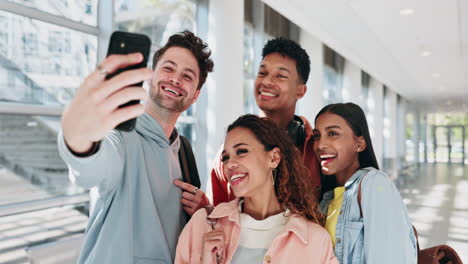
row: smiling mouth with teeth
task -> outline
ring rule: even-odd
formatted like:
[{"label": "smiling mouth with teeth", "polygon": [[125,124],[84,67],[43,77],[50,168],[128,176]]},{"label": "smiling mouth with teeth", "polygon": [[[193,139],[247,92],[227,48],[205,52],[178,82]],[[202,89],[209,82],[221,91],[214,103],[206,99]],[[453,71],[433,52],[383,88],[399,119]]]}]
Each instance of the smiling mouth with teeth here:
[{"label": "smiling mouth with teeth", "polygon": [[276,97],[277,95],[274,94],[269,92],[264,91],[260,91],[260,94],[264,96],[272,97]]},{"label": "smiling mouth with teeth", "polygon": [[329,168],[326,167],[327,163],[334,159],[337,156],[334,154],[322,154],[321,156],[320,154],[321,163],[320,163],[322,167],[323,170],[325,171],[329,171]]},{"label": "smiling mouth with teeth", "polygon": [[334,154],[322,154],[321,156],[320,154],[320,159],[322,160],[326,160],[324,161],[329,160],[334,158],[337,156]]},{"label": "smiling mouth with teeth", "polygon": [[180,96],[181,94],[177,92],[177,91],[166,86],[162,86],[162,88],[163,90],[171,93],[177,96]]},{"label": "smiling mouth with teeth", "polygon": [[231,175],[230,182],[231,180],[231,185],[235,185],[241,181],[247,176],[247,173],[239,173],[237,174],[236,174],[232,176]]}]

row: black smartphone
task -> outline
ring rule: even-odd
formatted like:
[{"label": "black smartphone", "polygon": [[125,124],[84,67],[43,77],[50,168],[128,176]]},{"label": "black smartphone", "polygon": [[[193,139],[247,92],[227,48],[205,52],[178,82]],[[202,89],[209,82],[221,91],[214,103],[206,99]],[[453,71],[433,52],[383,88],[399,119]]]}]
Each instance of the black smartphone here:
[{"label": "black smartphone", "polygon": [[[140,52],[144,58],[141,63],[129,66],[125,68],[120,69],[106,77],[108,79],[124,71],[146,67],[147,65],[151,44],[151,40],[145,35],[126,32],[116,31],[112,33],[110,40],[107,56],[114,54],[127,54],[136,52]],[[125,121],[118,125],[115,129],[126,131],[132,131],[135,127],[136,122],[136,118]],[[138,100],[133,100],[119,106],[119,108],[127,107],[127,106],[139,103],[141,102]],[[140,82],[131,86],[142,86],[144,82]]]}]

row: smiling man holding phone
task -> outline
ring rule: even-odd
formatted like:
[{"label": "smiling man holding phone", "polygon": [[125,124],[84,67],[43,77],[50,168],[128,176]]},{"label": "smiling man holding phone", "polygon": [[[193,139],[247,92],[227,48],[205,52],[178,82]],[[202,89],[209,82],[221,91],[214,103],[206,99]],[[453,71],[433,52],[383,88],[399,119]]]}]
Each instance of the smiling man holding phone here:
[{"label": "smiling man holding phone", "polygon": [[[120,69],[140,63],[145,59],[140,52],[124,55],[109,55],[84,81],[69,106],[65,109],[62,119],[62,129],[58,137],[58,145],[60,154],[69,167],[71,181],[85,188],[92,188],[97,195],[91,212],[84,243],[77,263],[173,263],[178,236],[188,219],[180,202],[183,189],[179,189],[173,182],[182,179],[182,170],[179,161],[179,151],[182,141],[175,128],[177,119],[197,98],[209,72],[213,71],[213,63],[210,57],[211,53],[204,42],[188,30],[170,37],[166,45],[157,51],[153,58],[153,71],[147,68],[131,69],[107,78]],[[120,124],[137,117],[135,129],[128,132],[113,129]],[[149,99],[147,93],[141,86],[133,85],[150,79]],[[146,99],[145,105],[126,103]],[[197,188],[189,191],[191,196],[197,196]]]}]

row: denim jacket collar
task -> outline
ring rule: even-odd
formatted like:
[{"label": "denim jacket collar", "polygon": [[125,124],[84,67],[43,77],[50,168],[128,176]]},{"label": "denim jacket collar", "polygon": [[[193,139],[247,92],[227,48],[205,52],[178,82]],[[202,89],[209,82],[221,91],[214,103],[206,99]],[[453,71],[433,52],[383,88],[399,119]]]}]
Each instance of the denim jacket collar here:
[{"label": "denim jacket collar", "polygon": [[[363,175],[365,175],[369,170],[373,169],[372,167],[368,167],[366,168],[362,168],[355,172],[350,179],[348,179],[344,186],[345,188],[345,190],[347,190],[353,186],[356,182],[359,182]],[[334,198],[334,193],[333,189],[324,194],[323,199],[324,200],[330,200]]]}]

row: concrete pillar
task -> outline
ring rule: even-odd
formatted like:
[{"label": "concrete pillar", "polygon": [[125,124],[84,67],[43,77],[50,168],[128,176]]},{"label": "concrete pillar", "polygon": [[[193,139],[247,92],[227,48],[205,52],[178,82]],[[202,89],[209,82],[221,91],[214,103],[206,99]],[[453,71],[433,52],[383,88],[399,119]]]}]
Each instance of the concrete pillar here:
[{"label": "concrete pillar", "polygon": [[415,110],[414,112],[413,121],[413,135],[412,139],[414,146],[414,162],[419,164],[420,160],[420,147],[419,149],[421,138],[421,129],[422,129],[421,125],[421,121],[419,111]]},{"label": "concrete pillar", "polygon": [[432,142],[428,142],[428,138],[431,138],[431,134],[430,127],[428,127],[427,122],[427,113],[422,113],[418,116],[420,117],[421,126],[421,130],[420,134],[422,137],[422,139],[421,140],[424,146],[423,159],[423,160],[426,164],[428,161],[428,144],[432,144]]},{"label": "concrete pillar", "polygon": [[201,110],[197,117],[197,127],[207,129],[197,135],[204,135],[197,138],[198,146],[205,146],[206,157],[204,161],[204,166],[199,163],[201,168],[200,173],[201,181],[206,182],[207,176],[211,169],[215,155],[224,140],[227,125],[231,123],[243,113],[243,41],[244,19],[244,1],[216,0],[209,0],[208,23],[208,37],[207,41],[212,52],[214,64],[214,72],[209,75],[206,86],[206,98],[204,103],[205,109],[199,109]]},{"label": "concrete pillar", "polygon": [[396,112],[397,99],[396,94],[392,90],[387,87],[386,91],[386,95],[384,99],[385,108],[384,125],[384,141],[385,147],[384,158],[394,160],[397,156],[397,125],[396,116],[397,110]]},{"label": "concrete pillar", "polygon": [[367,120],[368,120],[371,138],[374,148],[375,153],[379,166],[382,167],[383,163],[383,127],[383,85],[378,81],[374,79],[371,79],[369,87],[368,108],[369,111],[367,116]]},{"label": "concrete pillar", "polygon": [[307,91],[304,97],[298,101],[296,112],[298,114],[307,117],[312,124],[312,127],[316,115],[324,105],[323,86],[323,45],[317,38],[302,29],[300,33],[299,43],[307,52],[311,61],[311,69],[307,83]]},{"label": "concrete pillar", "polygon": [[404,99],[400,97],[399,101],[397,96],[397,115],[396,119],[397,125],[397,153],[398,161],[405,160],[406,148],[406,123],[407,105],[407,101]]}]

